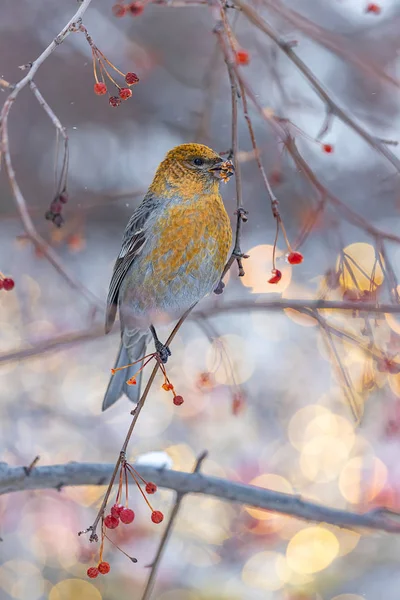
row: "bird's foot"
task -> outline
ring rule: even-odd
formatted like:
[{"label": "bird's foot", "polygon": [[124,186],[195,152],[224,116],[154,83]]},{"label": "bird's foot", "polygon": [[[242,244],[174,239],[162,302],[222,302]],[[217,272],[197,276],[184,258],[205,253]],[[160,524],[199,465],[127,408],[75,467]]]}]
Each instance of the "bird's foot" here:
[{"label": "bird's foot", "polygon": [[225,287],[225,285],[222,280],[220,280],[217,286],[214,290],[214,293],[218,295],[222,294]]},{"label": "bird's foot", "polygon": [[171,352],[168,346],[164,345],[163,343],[156,339],[155,344],[156,352],[157,352],[163,364],[167,363],[169,356],[171,356]]}]

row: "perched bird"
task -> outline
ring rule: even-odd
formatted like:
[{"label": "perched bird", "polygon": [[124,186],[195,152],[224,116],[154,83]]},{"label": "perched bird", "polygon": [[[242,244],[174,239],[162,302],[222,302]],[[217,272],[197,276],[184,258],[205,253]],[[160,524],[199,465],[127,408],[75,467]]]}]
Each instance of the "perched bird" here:
[{"label": "perched bird", "polygon": [[[233,166],[208,147],[200,144],[190,143],[180,145],[169,151],[157,170],[153,181],[141,204],[136,208],[125,230],[121,249],[115,264],[109,289],[105,329],[107,333],[112,329],[118,307],[121,327],[121,342],[115,368],[121,367],[136,361],[145,355],[147,346],[153,336],[155,347],[162,361],[166,362],[170,353],[169,348],[162,344],[156,335],[155,324],[168,322],[182,316],[184,312],[217,287],[227,260],[232,240],[232,229],[219,190],[219,184],[233,174]],[[139,365],[115,372],[111,377],[103,402],[103,411],[115,403],[124,392],[132,402],[138,402],[140,391],[140,372],[136,385],[127,385],[127,381],[138,369]]]}]

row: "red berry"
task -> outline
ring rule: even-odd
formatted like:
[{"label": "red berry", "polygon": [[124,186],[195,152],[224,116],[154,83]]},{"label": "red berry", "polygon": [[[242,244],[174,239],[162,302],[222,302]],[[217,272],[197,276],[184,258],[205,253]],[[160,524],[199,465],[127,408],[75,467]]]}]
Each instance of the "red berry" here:
[{"label": "red berry", "polygon": [[117,107],[121,104],[121,100],[120,98],[116,96],[113,96],[109,98],[109,104],[113,107]]},{"label": "red berry", "polygon": [[132,3],[128,5],[128,9],[132,16],[139,16],[144,10],[144,6],[143,6],[137,2],[132,2]]},{"label": "red berry", "polygon": [[119,524],[119,522],[118,518],[110,514],[111,515],[107,515],[104,519],[104,524],[106,528],[112,529],[116,528]]},{"label": "red berry", "polygon": [[3,283],[2,281],[4,290],[9,291],[13,289],[15,285],[14,280],[10,278],[4,278]]},{"label": "red berry", "polygon": [[114,504],[111,508],[110,512],[112,513],[110,514],[118,519],[119,518],[121,513],[124,508],[124,506],[120,504]]},{"label": "red berry", "polygon": [[102,562],[97,566],[98,570],[101,574],[105,574],[109,573],[110,569],[110,564],[107,562]]},{"label": "red berry", "polygon": [[157,524],[161,523],[163,521],[164,517],[163,513],[160,511],[153,511],[151,517],[152,522],[156,523]]},{"label": "red berry", "polygon": [[248,52],[245,50],[241,49],[237,51],[236,52],[236,63],[239,65],[248,65],[250,61],[250,57]]},{"label": "red berry", "polygon": [[157,485],[152,482],[148,482],[146,485],[145,489],[148,494],[154,494],[157,490]]},{"label": "red berry", "polygon": [[302,263],[304,258],[302,254],[299,252],[295,251],[291,251],[287,256],[287,262],[292,265],[294,265]]},{"label": "red berry", "polygon": [[179,406],[183,404],[184,400],[182,396],[178,395],[176,395],[175,397],[174,395],[173,401],[174,405]]},{"label": "red berry", "polygon": [[119,17],[119,18],[124,16],[126,14],[127,8],[127,7],[122,4],[118,3],[112,6],[112,11],[114,15],[114,16]]},{"label": "red berry", "polygon": [[131,72],[128,72],[125,76],[125,80],[128,85],[133,85],[138,83],[139,82],[139,78],[138,77],[135,73]]},{"label": "red berry", "polygon": [[68,201],[68,196],[67,192],[63,191],[59,196],[59,201],[63,204],[67,203]]},{"label": "red berry", "polygon": [[276,284],[281,280],[282,276],[282,274],[280,270],[274,269],[272,271],[273,278],[272,276],[268,281],[268,283],[272,284]]},{"label": "red berry", "polygon": [[366,8],[366,12],[368,13],[372,13],[377,15],[381,13],[381,6],[375,3],[369,3]]},{"label": "red berry", "polygon": [[132,91],[128,88],[121,88],[119,91],[119,95],[122,100],[126,100],[130,98],[132,95]]},{"label": "red berry", "polygon": [[128,508],[123,508],[123,509],[120,514],[120,518],[121,522],[125,524],[129,524],[132,523],[135,517],[135,514],[133,510]]},{"label": "red berry", "polygon": [[107,88],[105,83],[99,82],[101,83],[95,83],[94,86],[94,91],[96,95],[103,95],[107,93]]},{"label": "red berry", "polygon": [[323,151],[327,153],[332,153],[334,149],[332,145],[330,144],[323,144],[322,147]]},{"label": "red berry", "polygon": [[95,578],[97,577],[99,573],[99,569],[95,567],[91,567],[87,569],[87,574],[89,578]]}]

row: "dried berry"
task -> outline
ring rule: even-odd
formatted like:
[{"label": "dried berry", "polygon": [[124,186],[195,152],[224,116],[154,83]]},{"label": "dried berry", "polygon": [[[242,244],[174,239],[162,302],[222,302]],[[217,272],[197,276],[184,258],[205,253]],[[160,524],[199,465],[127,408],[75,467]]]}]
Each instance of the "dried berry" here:
[{"label": "dried berry", "polygon": [[144,10],[144,6],[140,4],[137,2],[133,2],[129,4],[127,8],[131,15],[134,16],[139,16]]},{"label": "dried berry", "polygon": [[166,382],[162,385],[162,389],[166,390],[164,391],[169,391],[173,389],[173,385],[170,383]]},{"label": "dried berry", "polygon": [[118,3],[112,6],[112,11],[115,17],[121,18],[121,17],[125,16],[125,15],[127,11],[127,7],[120,3]]},{"label": "dried berry", "polygon": [[273,277],[271,277],[268,281],[268,283],[272,284],[276,284],[281,280],[282,276],[282,275],[281,271],[277,269],[273,269],[272,272]]},{"label": "dried berry", "polygon": [[99,82],[94,84],[94,91],[96,95],[103,95],[107,93],[107,88],[105,83]]},{"label": "dried berry", "polygon": [[138,83],[139,82],[139,78],[138,77],[135,73],[131,72],[128,72],[125,76],[125,80],[128,85],[133,85]]},{"label": "dried berry", "polygon": [[107,515],[104,519],[104,525],[109,529],[114,529],[119,525],[119,521],[118,518],[110,514],[111,515]]},{"label": "dried berry", "polygon": [[145,487],[146,492],[149,494],[154,494],[157,490],[157,485],[152,482],[148,482]]},{"label": "dried berry", "polygon": [[126,100],[130,98],[132,95],[132,91],[128,88],[121,88],[119,91],[119,95],[122,100]]},{"label": "dried berry", "polygon": [[62,204],[66,204],[68,202],[69,196],[68,198],[68,193],[64,191],[59,196],[59,200]]},{"label": "dried berry", "polygon": [[377,15],[379,15],[381,12],[381,6],[375,3],[369,3],[366,8],[365,11],[367,13],[371,13]]},{"label": "dried berry", "polygon": [[120,518],[121,522],[125,524],[129,524],[132,523],[135,517],[135,514],[133,510],[128,508],[123,508],[123,509],[120,514]]},{"label": "dried berry", "polygon": [[325,153],[332,153],[334,150],[333,146],[330,144],[324,144],[323,143],[322,148]]},{"label": "dried berry", "polygon": [[153,511],[151,517],[152,522],[158,524],[162,522],[164,518],[164,517],[163,513],[160,511]]},{"label": "dried berry", "polygon": [[175,397],[174,395],[173,401],[174,405],[179,406],[183,404],[184,400],[182,396],[178,395],[176,395]]},{"label": "dried berry", "polygon": [[124,508],[124,506],[120,504],[114,504],[111,508],[110,512],[113,517],[119,518],[121,513]]},{"label": "dried berry", "polygon": [[302,263],[304,258],[302,254],[299,252],[295,251],[291,251],[287,256],[287,262],[292,265],[296,265]]},{"label": "dried berry", "polygon": [[113,107],[117,107],[121,104],[121,100],[119,97],[115,96],[111,96],[109,99],[109,104]]},{"label": "dried berry", "polygon": [[13,279],[11,278],[4,278],[2,282],[2,286],[6,291],[10,291],[14,288],[15,284]]},{"label": "dried berry", "polygon": [[241,49],[237,51],[236,52],[236,63],[239,65],[248,65],[250,61],[250,57],[248,52],[245,50]]},{"label": "dried berry", "polygon": [[104,574],[105,574],[109,573],[110,569],[110,564],[107,562],[102,562],[97,566],[99,573]]},{"label": "dried berry", "polygon": [[98,576],[99,572],[98,568],[94,567],[89,567],[87,571],[87,574],[89,578],[95,578]]}]

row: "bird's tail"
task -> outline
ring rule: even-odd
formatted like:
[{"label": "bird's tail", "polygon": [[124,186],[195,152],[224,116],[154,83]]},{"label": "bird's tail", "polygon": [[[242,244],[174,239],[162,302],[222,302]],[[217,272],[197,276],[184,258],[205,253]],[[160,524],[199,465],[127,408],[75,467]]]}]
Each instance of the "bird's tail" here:
[{"label": "bird's tail", "polygon": [[[128,385],[126,382],[136,374],[142,363],[138,363],[130,367],[117,371],[111,376],[108,387],[103,400],[102,409],[104,411],[111,406],[124,394],[133,402],[136,403],[139,401],[142,375],[142,370],[135,376],[136,381],[136,385]],[[136,342],[127,348],[122,339],[114,368],[122,367],[139,359],[145,355],[147,342],[147,335],[141,336]]]}]

